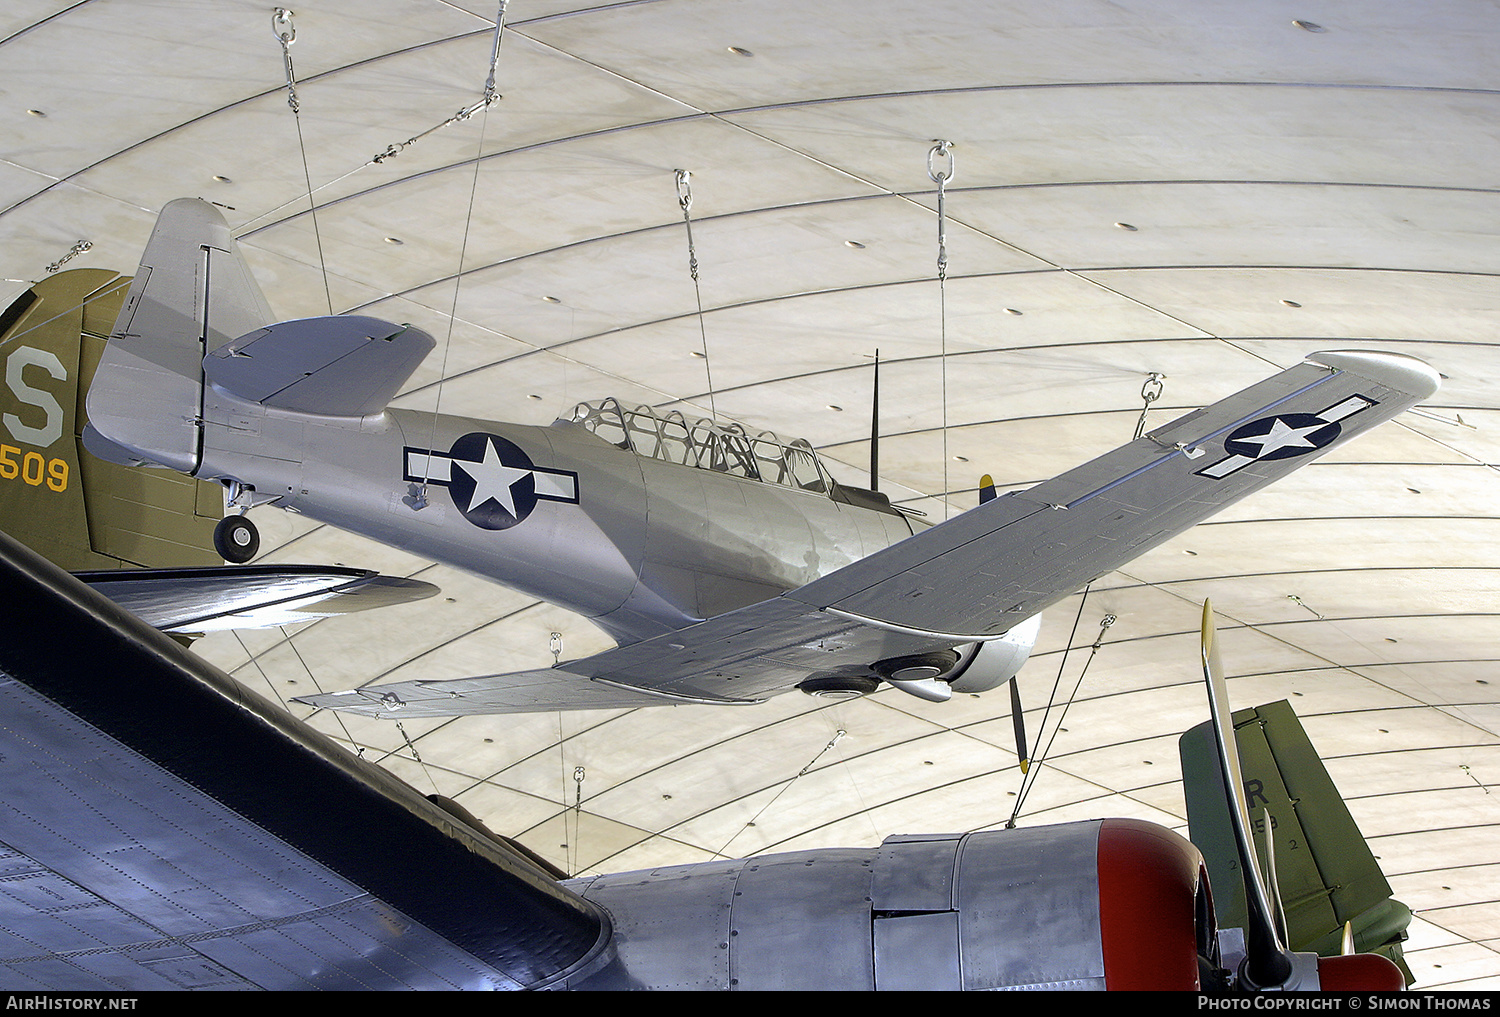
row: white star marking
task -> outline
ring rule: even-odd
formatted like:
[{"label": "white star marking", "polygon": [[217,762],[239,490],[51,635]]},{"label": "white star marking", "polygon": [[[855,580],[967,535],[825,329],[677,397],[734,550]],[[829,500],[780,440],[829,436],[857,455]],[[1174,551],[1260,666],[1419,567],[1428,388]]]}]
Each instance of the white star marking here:
[{"label": "white star marking", "polygon": [[453,460],[452,465],[458,468],[473,479],[475,483],[474,491],[464,511],[470,511],[493,499],[513,517],[517,516],[511,489],[515,483],[530,475],[532,471],[507,466],[501,461],[493,441],[486,439],[484,460],[478,463],[461,460]]},{"label": "white star marking", "polygon": [[1317,447],[1305,436],[1329,425],[1325,422],[1320,422],[1314,425],[1302,428],[1291,428],[1279,417],[1274,419],[1268,433],[1261,437],[1251,437],[1236,439],[1242,442],[1262,446],[1257,458],[1262,458],[1283,448],[1291,447],[1312,449]]}]

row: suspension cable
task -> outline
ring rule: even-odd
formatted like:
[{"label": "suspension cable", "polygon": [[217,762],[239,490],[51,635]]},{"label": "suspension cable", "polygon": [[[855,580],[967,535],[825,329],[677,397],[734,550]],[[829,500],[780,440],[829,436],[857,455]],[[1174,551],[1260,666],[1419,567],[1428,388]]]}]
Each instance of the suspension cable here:
[{"label": "suspension cable", "polygon": [[704,361],[711,416],[717,418],[715,399],[699,278],[699,268],[692,233],[692,223],[690,213],[692,202],[691,173],[687,169],[674,169],[678,200],[682,209],[688,248],[690,274],[694,287],[700,336],[702,357]]},{"label": "suspension cable", "polygon": [[[956,172],[956,162],[952,151],[953,143],[939,139],[927,155],[927,174],[937,186],[937,214],[938,236],[937,274],[939,285],[940,307],[940,362],[942,418],[943,501],[943,519],[949,518],[948,493],[950,489],[949,476],[946,311],[946,288],[947,266],[945,193],[947,183],[952,180]],[[946,171],[939,171],[935,164],[938,159],[947,159]]]},{"label": "suspension cable", "polygon": [[573,823],[572,832],[568,832],[566,817],[564,824],[564,833],[567,837],[568,851],[568,858],[567,872],[577,874],[580,857],[581,819],[583,787],[586,776],[586,768],[580,764],[573,768],[572,777],[575,784],[574,804],[571,810]]},{"label": "suspension cable", "polygon": [[293,111],[312,221],[329,314],[334,314],[327,266],[316,211],[316,206],[300,116],[300,103],[296,91],[296,79],[290,47],[296,40],[296,31],[292,21],[293,11],[279,7],[273,10],[273,33],[282,47],[289,107]]},{"label": "suspension cable", "polygon": [[[454,288],[430,427],[428,448],[432,447],[436,432],[459,298],[464,272],[467,248],[476,203],[479,172],[483,157],[488,108],[498,97],[495,85],[506,11],[509,0],[499,0],[488,73],[482,99],[469,110],[483,109],[487,115],[480,119],[480,130],[474,158],[469,199],[461,242],[458,264],[454,279]],[[422,483],[415,493],[411,504],[415,511],[426,507],[433,457],[429,454],[425,460]]]},{"label": "suspension cable", "polygon": [[[1088,669],[1103,644],[1106,631],[1116,623],[1118,617],[1113,614],[1106,614],[1102,620],[1100,630],[1090,649],[1090,654],[1077,678],[1073,689],[1063,706],[1058,720],[1041,751],[1033,754],[1029,771],[1024,775],[1013,811],[1006,823],[1006,828],[1013,828],[1023,806],[1025,799],[1034,785],[1042,764],[1049,756],[1052,744],[1062,727],[1067,711],[1075,700]],[[1038,729],[1039,733],[1044,729],[1053,704],[1057,698],[1057,690],[1064,672],[1067,657],[1072,645],[1089,591],[1086,586],[1063,656],[1049,701]]]},{"label": "suspension cable", "polygon": [[81,254],[90,251],[93,245],[91,241],[84,239],[74,243],[68,252],[56,261],[47,265],[45,269],[46,273],[50,274],[58,272],[66,263]]},{"label": "suspension cable", "polygon": [[[304,658],[284,626],[277,626],[283,637],[284,643],[292,652],[317,691],[320,695],[325,692],[313,671]],[[334,714],[340,727],[343,731],[351,746],[355,748],[356,754],[362,758],[364,753],[363,746],[359,745],[352,734],[339,711],[329,711]],[[281,705],[285,708],[286,704],[284,700]],[[244,648],[243,640],[240,645]],[[278,690],[278,699],[280,694]]]},{"label": "suspension cable", "polygon": [[401,721],[396,719],[395,724],[413,758],[434,788],[434,792],[441,795],[441,790],[438,786],[427,765],[422,759],[415,745],[406,731]]},{"label": "suspension cable", "polygon": [[781,789],[730,837],[717,852],[718,857],[728,858],[727,851],[730,844],[747,829],[756,823],[759,819],[781,796],[787,792],[796,781],[808,773],[822,756],[836,747],[847,734],[845,729],[839,728],[825,746],[815,754],[801,770],[783,785]]}]

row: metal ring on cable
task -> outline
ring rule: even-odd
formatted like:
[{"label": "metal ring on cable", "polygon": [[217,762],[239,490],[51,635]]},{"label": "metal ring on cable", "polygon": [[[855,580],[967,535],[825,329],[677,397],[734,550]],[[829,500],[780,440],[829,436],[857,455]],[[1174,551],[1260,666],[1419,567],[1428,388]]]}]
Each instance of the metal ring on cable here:
[{"label": "metal ring on cable", "polygon": [[[956,173],[956,161],[952,152],[953,143],[943,140],[938,140],[928,154],[927,167],[930,179],[935,183],[942,185],[953,180]],[[948,173],[939,175],[935,167],[935,157],[947,158],[948,162]]]},{"label": "metal ring on cable", "polygon": [[675,175],[676,189],[679,202],[685,212],[691,208],[692,196],[690,178],[691,172],[683,169],[675,169]]},{"label": "metal ring on cable", "polygon": [[296,36],[296,31],[291,19],[294,12],[288,9],[278,7],[273,10],[273,33],[283,46],[288,46],[295,42]]}]

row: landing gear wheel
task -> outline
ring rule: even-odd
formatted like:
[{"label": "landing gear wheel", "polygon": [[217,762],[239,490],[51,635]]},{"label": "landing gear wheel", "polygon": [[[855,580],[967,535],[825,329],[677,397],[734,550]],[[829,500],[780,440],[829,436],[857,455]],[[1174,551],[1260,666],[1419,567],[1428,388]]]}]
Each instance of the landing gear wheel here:
[{"label": "landing gear wheel", "polygon": [[880,684],[877,679],[867,676],[826,676],[806,679],[796,687],[805,693],[819,698],[832,699],[850,699],[859,697],[876,691]]},{"label": "landing gear wheel", "polygon": [[215,548],[222,558],[233,564],[242,564],[251,560],[259,550],[260,539],[254,523],[242,516],[229,516],[222,519],[216,526],[213,539]]},{"label": "landing gear wheel", "polygon": [[915,681],[939,677],[953,669],[960,657],[954,650],[943,650],[908,656],[881,660],[872,665],[872,670],[889,680]]}]

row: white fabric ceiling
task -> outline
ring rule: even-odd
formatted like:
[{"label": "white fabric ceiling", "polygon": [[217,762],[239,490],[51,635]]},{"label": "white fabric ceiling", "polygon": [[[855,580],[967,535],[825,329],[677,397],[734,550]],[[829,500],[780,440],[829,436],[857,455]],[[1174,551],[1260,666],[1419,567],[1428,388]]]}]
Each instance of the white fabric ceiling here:
[{"label": "white fabric ceiling", "polygon": [[[1500,640],[1496,322],[1500,315],[1500,13],[1495,2],[975,0],[754,0],[514,0],[499,63],[500,101],[485,115],[425,133],[481,97],[493,36],[490,0],[312,0],[293,8],[300,123],[289,107],[271,6],[247,0],[11,0],[0,8],[0,272],[16,290],[85,239],[93,246],[67,263],[132,271],[159,206],[183,194],[222,202],[280,316],[355,310],[427,327],[441,342],[397,404],[544,424],[579,400],[606,396],[708,412],[708,367],[719,414],[813,440],[849,483],[866,482],[870,353],[883,358],[883,488],[929,515],[972,505],[981,471],[1005,488],[1030,485],[1131,438],[1151,371],[1166,376],[1149,418],[1159,424],[1324,348],[1367,347],[1422,356],[1448,378],[1435,400],[1153,552],[1052,611],[1021,682],[1033,734],[1060,668],[1065,699],[1107,614],[1115,614],[1018,822],[1130,815],[1185,828],[1175,736],[1207,715],[1194,667],[1198,605],[1213,596],[1239,707],[1290,697],[1414,920],[1407,956],[1422,987],[1500,988],[1500,707],[1492,674]],[[438,790],[572,871],[606,871],[1004,824],[1020,787],[1004,693],[934,706],[891,690],[837,706],[790,694],[753,709],[684,708],[406,723],[313,717],[425,791]],[[270,560],[358,564],[439,583],[434,601],[289,631],[217,636],[198,644],[206,656],[273,698],[400,678],[450,677],[550,664],[549,632],[563,632],[567,659],[607,645],[589,623],[486,582],[270,509],[257,509]],[[936,138],[954,142],[945,341],[935,278],[937,227],[926,157]],[[708,360],[704,363],[674,169],[691,170]]]}]

